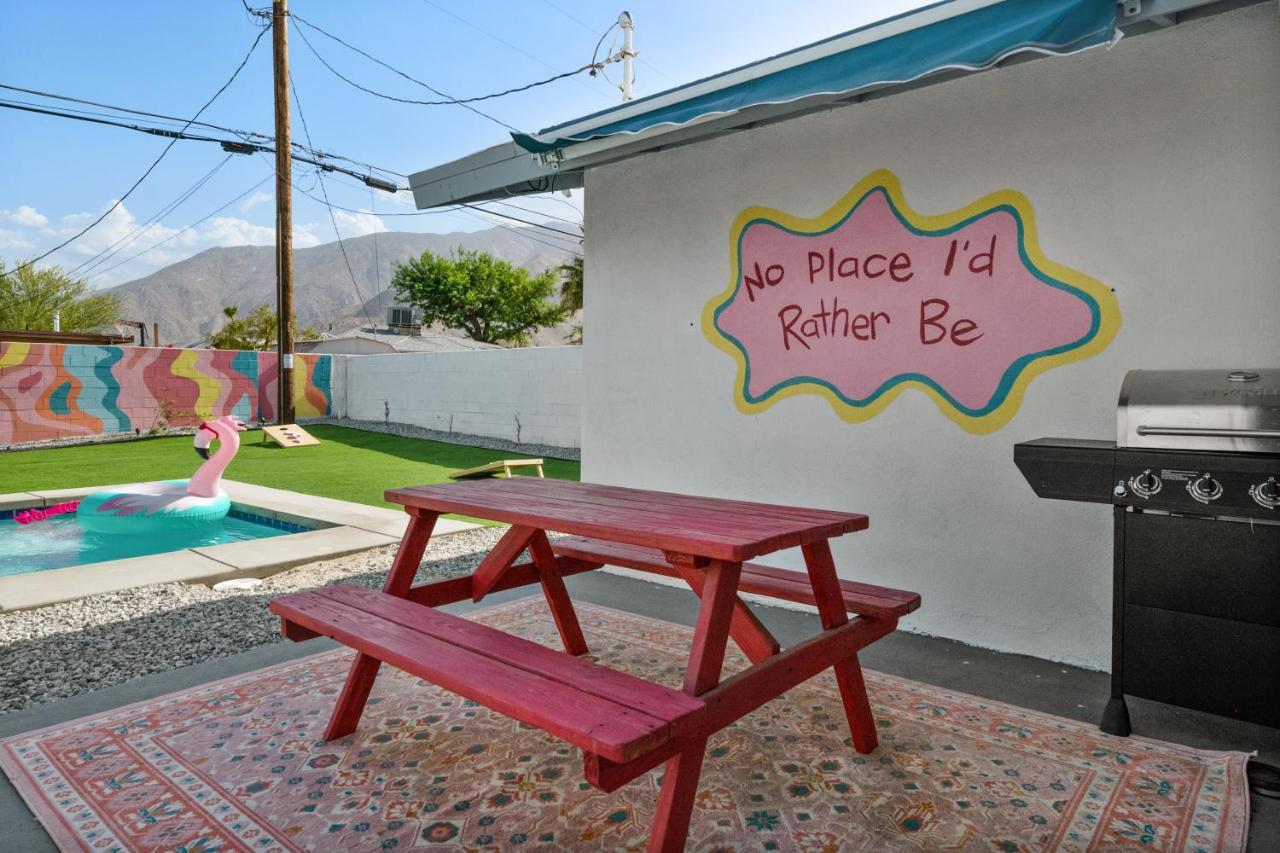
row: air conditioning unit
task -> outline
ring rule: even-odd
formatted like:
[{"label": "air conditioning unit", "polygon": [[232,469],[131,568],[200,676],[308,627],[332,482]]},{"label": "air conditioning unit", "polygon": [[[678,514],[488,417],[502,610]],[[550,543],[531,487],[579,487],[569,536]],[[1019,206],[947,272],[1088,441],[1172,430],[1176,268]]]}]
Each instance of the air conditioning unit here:
[{"label": "air conditioning unit", "polygon": [[388,326],[390,330],[398,334],[420,336],[422,329],[422,313],[420,309],[402,306],[393,306],[388,309]]}]

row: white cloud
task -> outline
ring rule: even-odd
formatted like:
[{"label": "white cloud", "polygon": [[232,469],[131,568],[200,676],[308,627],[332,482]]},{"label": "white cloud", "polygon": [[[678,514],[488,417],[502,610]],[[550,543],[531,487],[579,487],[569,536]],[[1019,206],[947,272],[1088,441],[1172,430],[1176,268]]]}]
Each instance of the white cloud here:
[{"label": "white cloud", "polygon": [[42,227],[48,225],[48,218],[32,207],[26,205],[22,205],[14,210],[0,210],[0,219],[23,227]]},{"label": "white cloud", "polygon": [[[91,263],[76,274],[88,276],[93,287],[108,287],[148,275],[209,248],[248,245],[272,245],[275,240],[275,226],[258,224],[239,216],[216,216],[191,229],[156,223],[144,227],[126,204],[119,204],[102,221],[47,260],[69,271],[84,263]],[[0,211],[0,221],[12,222],[20,216],[26,229],[0,229],[0,250],[12,253],[39,253],[72,236],[99,217],[102,211],[74,213],[60,216],[55,224],[31,207],[25,205],[13,210]],[[334,210],[334,218],[344,239],[388,230],[382,219],[366,209],[355,213]],[[295,249],[309,248],[335,240],[333,225],[324,213],[314,222],[294,222],[293,241]],[[254,206],[273,198],[271,193],[257,193],[244,203],[263,195]],[[100,253],[110,254],[96,259]]]},{"label": "white cloud", "polygon": [[15,231],[4,229],[0,229],[0,251],[23,252],[33,248],[33,244],[19,233]]},{"label": "white cloud", "polygon": [[253,193],[239,205],[240,212],[247,212],[258,205],[266,202],[273,201],[275,196],[273,192],[258,191]]},{"label": "white cloud", "polygon": [[369,211],[363,210],[357,213],[350,213],[339,210],[333,210],[334,218],[339,232],[343,238],[357,237],[375,233],[382,233],[388,230],[382,219]]}]

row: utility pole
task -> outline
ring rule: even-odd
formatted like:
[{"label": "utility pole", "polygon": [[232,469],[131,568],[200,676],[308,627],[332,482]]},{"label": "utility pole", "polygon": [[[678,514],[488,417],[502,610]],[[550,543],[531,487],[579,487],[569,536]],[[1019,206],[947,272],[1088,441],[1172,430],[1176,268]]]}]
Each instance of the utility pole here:
[{"label": "utility pole", "polygon": [[294,422],[293,366],[294,352],[292,323],[293,303],[291,152],[289,114],[289,79],[287,45],[287,0],[273,0],[273,56],[274,62],[276,247],[278,343],[277,400],[276,412],[278,423],[284,424]]},{"label": "utility pole", "polygon": [[618,18],[618,24],[623,31],[623,45],[620,55],[623,66],[621,89],[624,102],[632,100],[632,86],[634,78],[633,67],[633,60],[636,54],[633,49],[633,31],[634,27],[632,18],[628,11],[623,11]]}]

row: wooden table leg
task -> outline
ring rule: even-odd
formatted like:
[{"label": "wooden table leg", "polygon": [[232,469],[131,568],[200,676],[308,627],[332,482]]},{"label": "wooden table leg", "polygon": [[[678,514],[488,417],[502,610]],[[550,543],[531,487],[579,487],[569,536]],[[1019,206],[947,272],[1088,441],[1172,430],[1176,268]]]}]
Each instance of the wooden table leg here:
[{"label": "wooden table leg", "polygon": [[[740,597],[735,597],[729,629],[729,634],[752,663],[758,663],[778,653],[781,647],[779,642]],[[684,555],[671,553],[664,555],[675,570],[689,585],[695,595],[702,599],[705,580],[702,568],[695,559]]]},{"label": "wooden table leg", "polygon": [[[862,755],[872,752],[878,747],[878,737],[861,667],[856,654],[835,664],[833,668],[856,751]],[[802,546],[822,625],[825,630],[845,624],[848,620],[828,541]]]},{"label": "wooden table leg", "polygon": [[[378,659],[359,652],[351,666],[344,686],[323,736],[327,742],[351,733],[356,727],[367,701],[381,664]],[[431,536],[438,514],[409,508],[410,520],[397,551],[383,592],[403,598],[411,587]]]},{"label": "wooden table leg", "polygon": [[576,656],[586,654],[589,650],[566,588],[558,570],[557,561],[544,531],[539,530],[529,540],[528,549],[536,567],[547,602],[566,650],[570,654]]},{"label": "wooden table leg", "polygon": [[679,853],[684,850],[696,796],[697,786],[705,753],[706,740],[701,740],[689,746],[683,751],[669,760],[665,766],[662,784],[648,846],[649,853]]},{"label": "wooden table leg", "polygon": [[[683,691],[695,696],[706,692],[718,685],[729,634],[729,628],[737,597],[737,588],[742,564],[734,562],[712,561],[704,571],[701,601]],[[707,740],[703,739],[692,743],[681,752],[667,761],[648,848],[651,853],[683,850],[692,813]]]}]

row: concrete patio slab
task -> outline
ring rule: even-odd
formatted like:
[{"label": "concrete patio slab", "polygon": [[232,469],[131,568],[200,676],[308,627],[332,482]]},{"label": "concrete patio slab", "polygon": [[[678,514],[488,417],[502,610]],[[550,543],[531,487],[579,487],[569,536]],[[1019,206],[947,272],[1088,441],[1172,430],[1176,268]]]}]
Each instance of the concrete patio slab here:
[{"label": "concrete patio slab", "polygon": [[0,511],[29,508],[34,507],[41,507],[45,505],[43,498],[33,493],[10,493],[8,494],[0,494]]},{"label": "concrete patio slab", "polygon": [[[398,541],[407,526],[408,516],[403,510],[371,506],[224,479],[223,485],[232,500],[268,510],[270,516],[290,521],[316,519],[335,525],[343,525],[395,537]],[[436,536],[473,528],[475,524],[449,519],[439,519],[435,530]]]},{"label": "concrete patio slab", "polygon": [[299,565],[393,544],[400,540],[396,537],[348,526],[338,526],[296,534],[192,549],[192,553],[217,562],[221,571],[198,579],[202,583],[211,583],[235,577],[261,577]]},{"label": "concrete patio slab", "polygon": [[[1024,656],[994,652],[951,641],[898,631],[861,653],[862,663],[872,669],[1087,722],[1096,722],[1108,695],[1108,675]],[[0,738],[94,714],[337,647],[330,639],[320,638],[301,643],[279,643],[172,671],[147,676],[112,687],[0,717]],[[1257,750],[1260,761],[1280,762],[1280,730],[1145,701],[1134,700],[1135,722],[1141,735],[1208,749]],[[688,591],[601,573],[590,573],[565,579],[574,601],[584,601],[689,626],[696,622],[698,600]],[[0,826],[5,827],[3,848],[38,853],[57,849],[6,777],[0,774]],[[817,629],[816,615],[776,607],[752,608],[785,647],[803,641]],[[1280,801],[1253,796],[1248,850],[1280,850]],[[534,587],[495,592],[479,605],[463,601],[440,609],[460,615],[538,593]]]},{"label": "concrete patio slab", "polygon": [[188,550],[12,575],[0,578],[0,612],[24,609],[83,598],[92,595],[160,583],[181,582],[196,582],[228,571],[228,565]]}]

